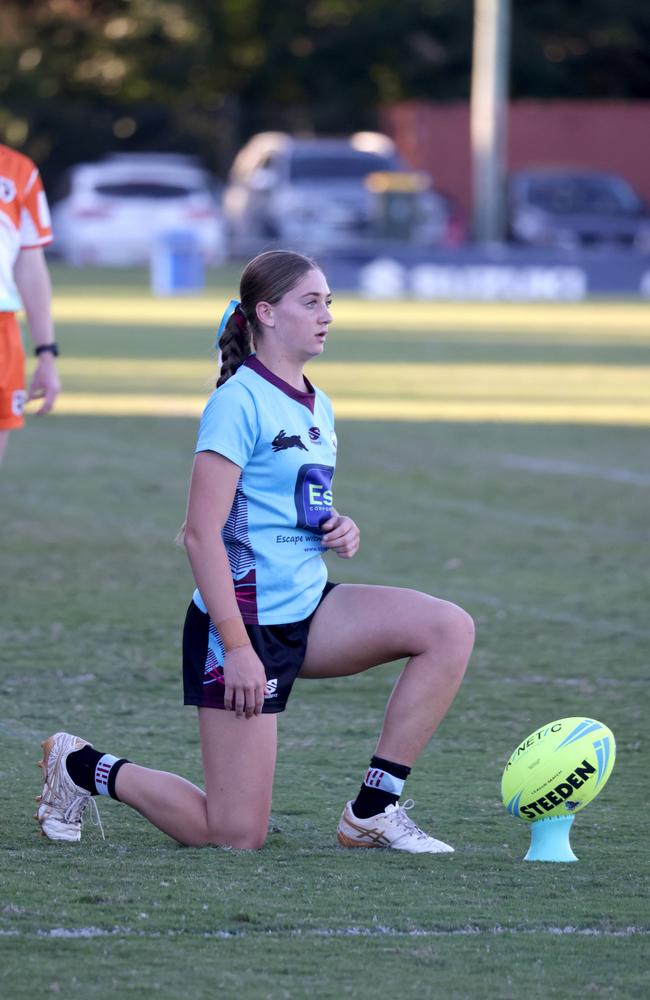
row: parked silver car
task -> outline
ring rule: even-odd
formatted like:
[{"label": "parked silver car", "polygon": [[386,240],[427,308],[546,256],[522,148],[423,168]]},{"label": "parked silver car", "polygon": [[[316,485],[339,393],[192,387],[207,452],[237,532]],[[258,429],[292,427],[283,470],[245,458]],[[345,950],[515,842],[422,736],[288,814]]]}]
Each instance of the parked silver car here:
[{"label": "parked silver car", "polygon": [[298,138],[284,133],[270,132],[257,134],[241,149],[234,161],[224,193],[223,205],[233,254],[245,256],[262,248],[280,244],[315,253],[361,243],[380,236],[403,238],[425,245],[443,243],[452,221],[449,202],[433,190],[427,175],[408,170],[400,160],[390,139],[378,133],[364,132],[345,138]]},{"label": "parked silver car", "polygon": [[70,168],[64,178],[62,190],[52,208],[52,221],[55,238],[54,250],[77,267],[89,264],[128,266],[148,263],[157,239],[168,232],[191,234],[206,263],[219,264],[226,258],[226,234],[222,212],[209,175],[194,158],[171,154],[133,154],[115,154],[95,163],[82,163]]},{"label": "parked silver car", "polygon": [[625,179],[613,173],[575,168],[541,168],[517,171],[510,175],[508,187],[509,236],[516,242],[565,250],[593,247],[616,247],[632,249],[646,253],[650,253],[650,214],[647,206]]}]

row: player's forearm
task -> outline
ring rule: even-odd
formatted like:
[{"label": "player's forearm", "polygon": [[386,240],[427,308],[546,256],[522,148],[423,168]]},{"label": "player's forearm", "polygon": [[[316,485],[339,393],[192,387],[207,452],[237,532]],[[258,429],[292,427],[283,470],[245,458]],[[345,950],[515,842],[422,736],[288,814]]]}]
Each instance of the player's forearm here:
[{"label": "player's forearm", "polygon": [[236,616],[240,614],[236,600],[233,580],[227,554],[222,540],[212,525],[209,532],[205,532],[188,524],[185,531],[185,546],[196,583],[213,622],[217,623]]},{"label": "player's forearm", "polygon": [[30,335],[35,347],[53,342],[55,338],[51,309],[52,292],[49,274],[43,251],[39,248],[30,248],[21,251],[16,261],[14,272],[16,283],[25,309]]}]

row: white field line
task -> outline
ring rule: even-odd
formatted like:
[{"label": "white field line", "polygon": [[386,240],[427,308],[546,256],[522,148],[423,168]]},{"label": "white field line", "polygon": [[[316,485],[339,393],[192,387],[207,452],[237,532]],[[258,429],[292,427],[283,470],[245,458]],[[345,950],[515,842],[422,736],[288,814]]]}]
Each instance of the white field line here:
[{"label": "white field line", "polygon": [[644,937],[650,936],[650,928],[631,926],[615,929],[592,927],[576,927],[569,925],[562,927],[503,927],[499,925],[487,928],[472,926],[449,929],[411,928],[406,930],[380,925],[368,927],[357,926],[338,928],[327,927],[300,929],[216,931],[195,933],[185,930],[150,931],[125,927],[116,927],[109,929],[95,927],[38,929],[34,931],[0,930],[0,937],[31,939],[86,939],[112,937],[123,937],[152,939],[171,938],[236,939],[275,938],[321,938],[355,937],[428,938],[518,936],[566,936],[608,938]]},{"label": "white field line", "polygon": [[623,468],[574,462],[569,460],[535,458],[531,456],[511,454],[503,454],[498,457],[503,467],[544,474],[563,475],[584,478],[600,479],[612,482],[643,487],[650,487],[650,475]]},{"label": "white field line", "polygon": [[[404,397],[388,399],[380,396],[364,398],[347,397],[332,393],[331,398],[338,420],[407,422],[498,423],[606,425],[626,427],[650,427],[650,403],[622,399],[603,403],[592,401],[449,399],[430,400]],[[200,418],[207,397],[183,394],[67,391],[63,393],[54,412],[57,416],[146,417]]]},{"label": "white field line", "polygon": [[[369,330],[374,338],[380,330],[405,330],[412,337],[418,332],[430,339],[453,330],[468,330],[474,334],[497,331],[503,337],[514,334],[517,339],[529,339],[532,333],[540,333],[544,340],[566,343],[568,334],[572,340],[584,341],[647,342],[650,310],[647,303],[552,303],[548,304],[482,303],[443,303],[397,300],[363,300],[336,295],[335,322],[339,327],[350,325],[357,331]],[[120,324],[152,326],[204,327],[213,332],[228,296],[210,290],[202,296],[157,299],[144,292],[130,294],[106,289],[85,295],[57,290],[53,300],[54,320],[89,324],[89,334],[95,326]]]}]

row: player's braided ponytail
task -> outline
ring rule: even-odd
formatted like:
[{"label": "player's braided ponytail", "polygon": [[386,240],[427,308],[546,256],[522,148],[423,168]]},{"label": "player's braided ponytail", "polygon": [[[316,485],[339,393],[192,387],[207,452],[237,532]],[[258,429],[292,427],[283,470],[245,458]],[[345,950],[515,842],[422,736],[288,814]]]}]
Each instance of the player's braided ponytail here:
[{"label": "player's braided ponytail", "polygon": [[221,386],[240,366],[250,354],[253,348],[249,326],[241,305],[238,305],[229,318],[219,341],[221,360],[220,374],[217,383],[217,387]]}]

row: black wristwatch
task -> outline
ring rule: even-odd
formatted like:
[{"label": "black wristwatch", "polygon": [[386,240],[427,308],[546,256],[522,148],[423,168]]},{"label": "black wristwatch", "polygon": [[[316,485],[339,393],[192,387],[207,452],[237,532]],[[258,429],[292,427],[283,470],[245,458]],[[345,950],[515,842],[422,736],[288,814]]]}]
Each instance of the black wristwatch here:
[{"label": "black wristwatch", "polygon": [[48,352],[52,353],[53,356],[58,357],[59,355],[59,350],[58,346],[55,341],[51,343],[43,344],[36,347],[34,351],[34,355],[38,356],[43,353]]}]

